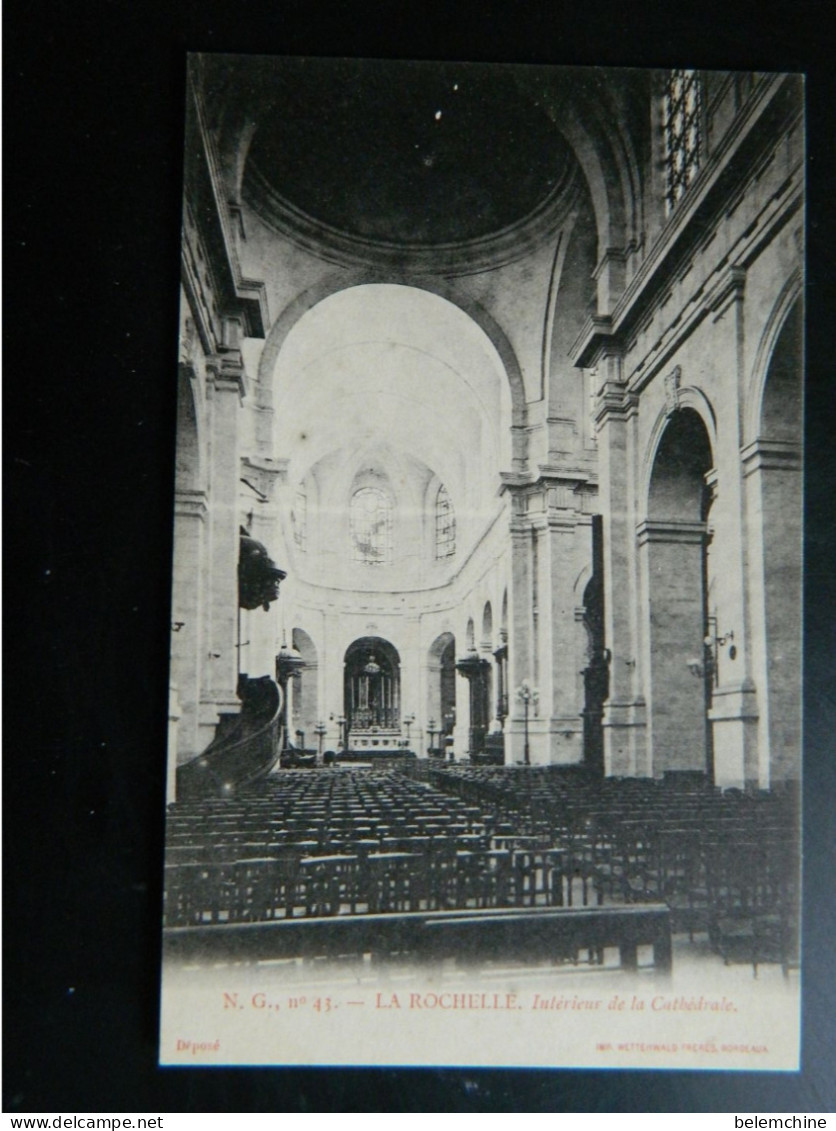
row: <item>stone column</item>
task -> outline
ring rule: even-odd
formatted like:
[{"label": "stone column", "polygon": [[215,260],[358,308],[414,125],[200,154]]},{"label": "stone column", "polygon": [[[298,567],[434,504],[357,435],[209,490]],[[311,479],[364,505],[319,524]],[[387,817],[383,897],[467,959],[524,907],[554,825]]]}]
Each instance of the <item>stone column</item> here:
[{"label": "stone column", "polygon": [[[414,715],[416,720],[422,715],[422,694],[425,694],[425,680],[423,659],[423,648],[420,617],[416,615],[409,615],[404,618],[404,630],[401,637],[400,658],[400,705],[398,716],[401,739],[406,740],[406,730],[403,720],[408,715]],[[415,724],[411,724],[411,739],[415,732]]]},{"label": "stone column", "polygon": [[477,654],[474,650],[456,664],[456,670],[464,676],[468,684],[469,720],[468,754],[481,754],[484,750],[485,740],[490,719],[490,708],[488,698],[488,679],[490,668],[490,662]]},{"label": "stone column", "polygon": [[423,682],[425,690],[424,696],[420,703],[420,709],[417,713],[421,728],[426,729],[427,722],[431,717],[438,721],[442,717],[440,684],[441,678],[441,663],[439,658],[429,656],[426,663]]},{"label": "stone column", "polygon": [[[463,759],[470,753],[470,730],[471,724],[470,705],[470,683],[456,663],[455,681],[456,693],[456,719],[453,734],[454,741],[453,748],[456,759]],[[443,719],[435,719],[437,727],[443,727]]]},{"label": "stone column", "polygon": [[285,746],[298,744],[295,731],[300,725],[294,718],[296,711],[295,701],[297,675],[304,670],[304,662],[296,649],[284,640],[275,659],[275,678],[282,690],[283,695],[282,722],[285,729],[284,742]]},{"label": "stone column", "polygon": [[757,752],[757,772],[752,784],[767,789],[775,781],[798,780],[801,774],[802,574],[802,463],[799,445],[785,441],[757,440],[742,451],[750,535],[750,587],[752,619],[751,629],[754,678],[761,692]]},{"label": "stone column", "polygon": [[[280,544],[278,517],[275,499],[277,490],[286,476],[286,463],[254,457],[242,457],[239,480],[246,480],[238,488],[245,493],[240,497],[250,496],[245,504],[251,509],[245,524],[253,538],[264,545],[279,567],[286,570],[286,563],[276,559],[276,551]],[[242,611],[242,642],[240,668],[251,677],[266,675],[274,676],[276,642],[280,635],[281,608],[284,597],[281,592],[277,601],[272,603],[267,611],[262,608]]]},{"label": "stone column", "polygon": [[166,780],[166,804],[170,804],[176,801],[177,794],[176,787],[176,775],[178,760],[178,728],[182,712],[177,686],[173,683],[169,684],[168,735],[168,750]]},{"label": "stone column", "polygon": [[725,382],[726,403],[717,405],[717,443],[714,455],[718,494],[708,517],[713,530],[710,554],[713,579],[711,614],[717,614],[716,634],[725,637],[734,634],[725,645],[716,649],[718,668],[709,717],[712,722],[715,784],[729,787],[755,783],[758,777],[758,699],[752,674],[751,614],[747,560],[750,550],[740,452],[742,437],[741,414],[746,392],[744,292],[746,275],[744,268],[732,267],[722,278],[712,298],[712,348],[716,353],[716,364],[723,364],[738,376],[734,386]]},{"label": "stone column", "polygon": [[200,711],[201,750],[212,740],[217,722],[222,714],[235,714],[241,709],[237,695],[238,661],[239,456],[238,445],[240,408],[244,390],[244,375],[238,351],[230,351],[231,356],[211,359],[207,366],[207,396],[210,417],[209,524],[209,581],[205,613],[206,660]]},{"label": "stone column", "polygon": [[507,634],[506,630],[500,629],[500,645],[493,653],[496,665],[495,699],[493,709],[496,717],[504,727],[509,708],[508,667],[508,657]]},{"label": "stone column", "polygon": [[602,715],[605,775],[643,776],[649,773],[644,699],[640,694],[642,657],[640,653],[637,620],[639,604],[636,551],[635,478],[635,435],[638,412],[638,397],[624,390],[619,357],[599,358],[599,371],[603,378],[598,394],[596,418],[599,458],[599,505],[603,520],[603,550],[605,609],[605,644],[611,659],[609,693]]},{"label": "stone column", "polygon": [[495,680],[494,678],[493,701],[490,708],[494,719],[499,722],[500,733],[492,738],[492,747],[495,752],[501,747],[503,761],[507,755],[508,746],[505,734],[509,705],[508,682],[508,659],[507,630],[500,628],[499,633],[500,646],[493,651]]},{"label": "stone column", "polygon": [[[549,481],[547,492],[548,507],[547,562],[549,581],[546,598],[548,602],[547,620],[549,628],[549,654],[539,686],[541,711],[550,710],[548,761],[559,763],[578,763],[583,759],[583,702],[579,695],[579,671],[584,667],[584,652],[578,652],[578,634],[575,619],[575,581],[585,563],[591,563],[592,554],[589,518],[578,514],[577,483],[563,479]],[[550,686],[544,686],[550,673]]]},{"label": "stone column", "polygon": [[[321,650],[320,649],[321,710],[329,724],[329,731],[326,741],[334,744],[333,749],[338,750],[339,735],[338,718],[345,715],[346,708],[344,690],[344,655],[347,644],[340,630],[339,617],[330,610],[322,615]],[[334,719],[329,718],[333,713]]]},{"label": "stone column", "polygon": [[305,731],[307,746],[314,745],[308,739],[315,734],[315,728],[322,715],[317,709],[317,691],[319,678],[318,661],[305,660],[305,665],[295,682],[294,695],[295,704],[292,730],[300,729]]},{"label": "stone column", "polygon": [[202,750],[198,730],[198,705],[200,701],[204,651],[203,622],[204,591],[201,574],[207,518],[206,492],[194,490],[178,490],[175,495],[171,657],[171,678],[177,689],[180,703],[176,746],[178,764],[189,760]]},{"label": "stone column", "polygon": [[505,727],[505,748],[506,762],[510,764],[523,761],[524,733],[522,709],[514,691],[525,678],[533,684],[536,665],[534,652],[533,609],[534,600],[531,553],[532,531],[526,515],[526,496],[522,491],[509,485],[512,496],[511,532],[511,587],[509,597],[510,638],[508,661],[508,714]]}]

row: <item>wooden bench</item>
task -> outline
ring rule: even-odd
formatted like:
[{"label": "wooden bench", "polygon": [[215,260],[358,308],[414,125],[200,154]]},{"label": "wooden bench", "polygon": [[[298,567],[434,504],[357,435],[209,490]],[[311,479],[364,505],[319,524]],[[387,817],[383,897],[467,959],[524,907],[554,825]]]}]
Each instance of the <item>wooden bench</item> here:
[{"label": "wooden bench", "polygon": [[165,929],[164,948],[166,960],[258,962],[285,958],[332,958],[370,954],[374,959],[401,956],[438,962],[450,957],[463,964],[493,960],[541,961],[575,959],[581,951],[599,954],[608,948],[617,949],[622,969],[636,970],[638,946],[652,947],[655,972],[666,976],[672,969],[670,913],[662,903],[649,905],[597,908],[560,908],[484,909],[477,914],[460,911],[434,911],[275,920],[271,922],[218,924]]},{"label": "wooden bench", "polygon": [[444,922],[426,921],[425,931],[430,941],[429,956],[436,959],[453,958],[461,965],[506,957],[528,961],[575,960],[583,950],[598,957],[607,949],[618,949],[621,968],[636,971],[638,963],[638,946],[652,946],[654,967],[659,974],[669,974],[672,967],[670,916],[666,906],[659,904],[641,906],[596,908],[538,908],[504,909],[481,916],[453,914]]}]

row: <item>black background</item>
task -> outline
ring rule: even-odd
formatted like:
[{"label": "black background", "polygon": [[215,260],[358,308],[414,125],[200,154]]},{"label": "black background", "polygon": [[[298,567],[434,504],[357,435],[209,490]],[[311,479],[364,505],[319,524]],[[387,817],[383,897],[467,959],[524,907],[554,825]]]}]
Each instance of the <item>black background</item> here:
[{"label": "black background", "polygon": [[[836,704],[833,689],[834,607],[832,399],[834,290],[829,260],[834,251],[832,9],[828,2],[719,4],[602,2],[356,3],[151,0],[8,0],[5,9],[5,737],[4,747],[5,979],[5,1111],[650,1111],[832,1111],[836,918],[833,898]],[[806,673],[804,1027],[802,1074],[481,1070],[160,1069],[156,1067],[172,501],[184,57],[188,50],[584,64],[802,70],[808,73],[810,140]]]}]

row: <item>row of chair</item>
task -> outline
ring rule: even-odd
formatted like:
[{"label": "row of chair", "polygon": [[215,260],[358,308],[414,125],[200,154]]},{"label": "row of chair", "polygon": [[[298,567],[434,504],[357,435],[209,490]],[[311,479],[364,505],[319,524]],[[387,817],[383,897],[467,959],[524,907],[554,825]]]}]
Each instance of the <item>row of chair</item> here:
[{"label": "row of chair", "polygon": [[433,787],[395,774],[363,770],[278,773],[235,798],[173,806],[169,816],[165,920],[173,926],[431,910],[545,906],[615,906],[662,902],[669,907],[675,931],[707,931],[713,945],[729,962],[743,955],[756,966],[769,955],[789,966],[797,944],[797,823],[790,799],[770,795],[722,794],[698,780],[601,782],[560,768],[470,767],[455,765],[433,773]]},{"label": "row of chair", "polygon": [[267,921],[274,919],[432,910],[475,909],[497,907],[600,906],[603,902],[603,891],[588,874],[574,874],[564,853],[559,850],[513,851],[507,849],[445,853],[374,852],[300,857],[294,854],[211,863],[167,864],[165,871],[165,924],[170,927],[212,923]]},{"label": "row of chair", "polygon": [[711,944],[728,962],[745,957],[756,970],[760,960],[780,961],[785,970],[797,961],[798,941],[800,853],[797,792],[790,787],[773,792],[712,789],[697,777],[684,775],[659,782],[645,779],[599,780],[559,767],[541,767],[527,773],[519,768],[448,767],[432,775],[434,783],[469,801],[492,802],[508,826],[542,836],[567,849],[575,865],[591,872],[606,901],[644,902],[661,900],[670,908],[674,930],[707,932]]}]

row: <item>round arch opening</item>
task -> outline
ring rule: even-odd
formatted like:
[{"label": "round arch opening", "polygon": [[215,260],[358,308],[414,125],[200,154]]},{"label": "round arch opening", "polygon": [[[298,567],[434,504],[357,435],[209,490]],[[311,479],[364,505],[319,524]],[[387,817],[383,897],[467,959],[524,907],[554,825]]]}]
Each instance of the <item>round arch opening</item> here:
[{"label": "round arch opening", "polygon": [[353,745],[373,736],[394,737],[400,734],[400,657],[396,648],[388,641],[380,637],[369,636],[355,640],[346,651],[344,661],[344,711],[347,733]]},{"label": "round arch opening", "polygon": [[648,494],[648,519],[639,529],[639,545],[644,553],[648,592],[649,686],[648,691],[654,776],[681,771],[704,773],[711,780],[714,774],[712,727],[709,719],[716,669],[714,651],[706,642],[716,636],[716,626],[712,629],[709,610],[710,574],[708,516],[712,501],[711,475],[713,456],[709,433],[698,411],[686,407],[673,412],[665,425],[654,456]]},{"label": "round arch opening", "polygon": [[430,647],[428,655],[427,717],[429,730],[438,735],[437,747],[443,748],[443,739],[453,733],[456,719],[456,673],[455,638],[452,632],[447,631],[440,634]]}]

